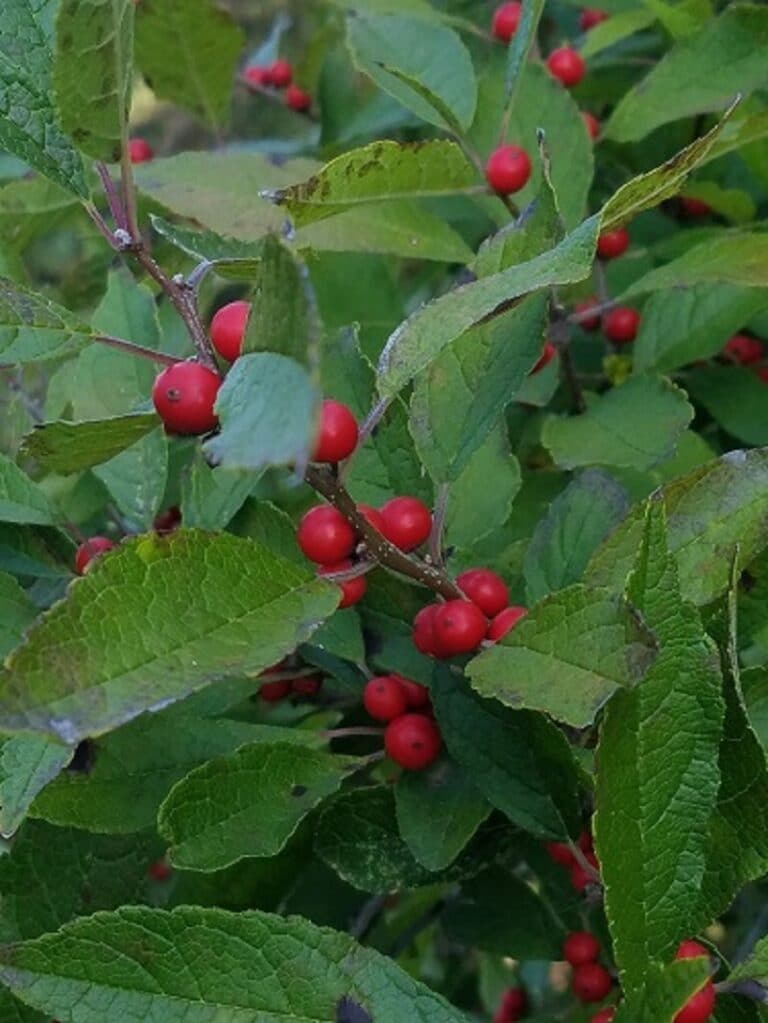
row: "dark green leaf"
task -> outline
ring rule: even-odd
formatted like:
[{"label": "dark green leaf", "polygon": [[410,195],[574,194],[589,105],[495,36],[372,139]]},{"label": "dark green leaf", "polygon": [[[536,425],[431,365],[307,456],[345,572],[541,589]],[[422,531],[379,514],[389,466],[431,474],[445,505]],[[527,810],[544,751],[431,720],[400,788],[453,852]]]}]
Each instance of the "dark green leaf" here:
[{"label": "dark green leaf", "polygon": [[242,348],[243,353],[267,351],[294,358],[299,362],[313,364],[317,358],[313,343],[311,317],[312,313],[309,307],[307,273],[306,269],[276,237],[270,235],[263,241],[262,258],[254,274],[253,300]]},{"label": "dark green leaf", "polygon": [[83,421],[75,423],[61,421],[42,424],[24,438],[22,449],[23,454],[34,459],[43,467],[53,472],[63,474],[76,473],[105,462],[140,440],[158,425],[159,421],[155,413],[131,413],[102,420]]},{"label": "dark green leaf", "polygon": [[0,521],[44,525],[50,525],[61,520],[62,516],[52,505],[41,488],[8,457],[0,454]]},{"label": "dark green leaf", "polygon": [[70,312],[40,295],[4,278],[0,278],[0,364],[5,366],[33,361],[58,358],[74,351],[86,344],[93,331]]},{"label": "dark green leaf", "polygon": [[708,978],[710,965],[706,957],[694,959],[674,962],[663,966],[656,962],[649,962],[643,984],[640,988],[628,990],[626,1001],[619,1005],[614,1023],[673,1023],[677,1013]]},{"label": "dark green leaf", "polygon": [[13,577],[4,572],[0,572],[0,661],[20,642],[25,631],[32,623],[38,614],[38,610],[23,589]]},{"label": "dark green leaf", "polygon": [[72,747],[63,745],[44,736],[21,735],[4,738],[0,751],[0,834],[7,837],[17,831],[38,794],[65,768],[72,758],[74,751]]},{"label": "dark green leaf", "polygon": [[738,440],[751,445],[768,445],[768,408],[766,404],[766,384],[752,370],[745,367],[734,366],[730,367],[711,367],[694,369],[686,376],[685,386],[694,401],[703,406],[723,429]]},{"label": "dark green leaf", "polygon": [[182,497],[181,502],[182,520],[187,527],[214,530],[224,529],[244,504],[254,487],[258,478],[253,473],[222,468],[213,470],[208,464],[202,451],[198,448],[188,471],[182,479]]}]

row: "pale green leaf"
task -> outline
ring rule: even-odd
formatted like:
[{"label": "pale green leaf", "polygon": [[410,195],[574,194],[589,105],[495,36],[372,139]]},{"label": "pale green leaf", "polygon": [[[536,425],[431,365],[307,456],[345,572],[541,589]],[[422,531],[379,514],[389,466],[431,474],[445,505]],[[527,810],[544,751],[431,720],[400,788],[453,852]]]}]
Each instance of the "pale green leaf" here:
[{"label": "pale green leaf", "polygon": [[42,525],[51,525],[61,520],[61,515],[51,504],[42,489],[7,456],[0,454],[0,521]]},{"label": "pale green leaf", "polygon": [[609,18],[590,29],[580,50],[582,57],[588,60],[604,50],[646,28],[652,25],[656,19],[653,11],[634,6],[626,10],[611,14]]},{"label": "pale green leaf", "polygon": [[150,528],[161,507],[161,503],[166,490],[169,465],[169,443],[164,428],[158,425],[153,430],[108,461],[94,467],[94,475],[103,482],[112,496],[118,509],[128,521],[145,530]]},{"label": "pale green leaf", "polygon": [[183,225],[173,224],[159,216],[150,213],[150,218],[153,228],[164,238],[187,255],[201,262],[205,260],[213,263],[217,275],[239,279],[251,279],[262,257],[262,242],[249,242],[219,234],[213,231],[195,230]]},{"label": "pale green leaf", "polygon": [[733,233],[729,232],[691,248],[681,256],[648,272],[630,285],[621,297],[620,301],[651,291],[689,287],[701,284],[727,284],[764,289],[768,281],[765,270],[768,253],[768,237],[764,234]]},{"label": "pale green leaf", "polygon": [[[522,482],[520,465],[516,457],[511,453],[508,434],[501,423],[498,428],[490,433],[472,455],[457,478],[449,485],[445,523],[445,545],[459,548],[469,548],[506,521]],[[489,478],[495,482],[492,488],[486,485]]]},{"label": "pale green leaf", "polygon": [[202,452],[198,447],[191,464],[181,480],[181,502],[182,520],[187,527],[214,530],[224,529],[244,504],[259,479],[253,473],[226,469],[211,469]]},{"label": "pale green leaf", "polygon": [[23,454],[32,458],[49,471],[63,474],[76,473],[107,461],[142,438],[159,424],[155,413],[130,413],[106,419],[75,422],[58,421],[42,424],[24,438],[21,449]]},{"label": "pale green leaf", "polygon": [[736,965],[731,971],[728,977],[729,982],[744,979],[756,980],[764,986],[768,985],[768,936],[756,942],[749,955],[744,961]]},{"label": "pale green leaf", "polygon": [[317,362],[316,339],[312,337],[315,326],[312,322],[306,268],[286,246],[273,236],[267,236],[262,245],[262,257],[253,275],[253,297],[241,351],[245,354],[261,351],[269,351],[293,358],[305,364],[313,364]]},{"label": "pale green leaf", "polygon": [[20,735],[4,738],[0,752],[0,834],[7,837],[17,831],[38,794],[47,785],[65,768],[72,758],[75,749],[43,736]]},{"label": "pale green leaf", "polygon": [[92,331],[73,314],[42,296],[8,279],[0,278],[0,364],[5,366],[32,361],[57,358],[70,353],[87,343]]},{"label": "pale green leaf", "polygon": [[694,401],[705,408],[718,424],[730,435],[744,443],[752,445],[768,445],[768,408],[766,404],[766,385],[752,370],[741,366],[694,368],[686,375],[685,386]]},{"label": "pale green leaf", "polygon": [[0,571],[0,661],[19,643],[26,629],[31,625],[38,613],[38,609],[13,576]]}]

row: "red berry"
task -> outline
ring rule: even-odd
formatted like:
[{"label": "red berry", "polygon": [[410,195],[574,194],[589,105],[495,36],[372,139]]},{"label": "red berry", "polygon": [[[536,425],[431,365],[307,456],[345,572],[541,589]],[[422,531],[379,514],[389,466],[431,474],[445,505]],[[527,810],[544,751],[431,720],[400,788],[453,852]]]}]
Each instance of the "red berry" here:
[{"label": "red berry", "polygon": [[305,697],[313,697],[317,695],[322,686],[322,677],[314,675],[302,676],[293,680],[290,684],[292,692]]},{"label": "red berry", "polygon": [[591,113],[583,110],[581,113],[582,120],[591,139],[596,139],[600,132],[600,121]]},{"label": "red berry", "polygon": [[508,589],[502,578],[493,571],[483,568],[474,568],[461,573],[456,580],[458,586],[470,601],[476,604],[487,617],[492,618],[507,606],[509,596]]},{"label": "red berry", "polygon": [[579,22],[582,31],[588,31],[608,18],[608,14],[602,10],[596,9],[583,9],[580,15]]},{"label": "red berry", "polygon": [[301,519],[297,533],[297,541],[302,552],[311,560],[322,565],[336,564],[348,558],[355,546],[356,536],[352,527],[338,510],[330,505],[318,505],[308,510]]},{"label": "red berry", "polygon": [[154,881],[162,883],[168,881],[172,875],[172,869],[168,863],[164,860],[157,860],[148,867],[148,874]]},{"label": "red berry", "polygon": [[206,433],[214,429],[218,422],[214,406],[221,383],[220,375],[195,361],[182,361],[169,366],[158,375],[153,386],[152,397],[155,408],[169,433],[181,435],[193,435]]},{"label": "red berry", "polygon": [[603,966],[595,962],[590,962],[576,967],[573,972],[572,985],[572,991],[579,1000],[586,1003],[598,1002],[604,999],[610,992],[612,985],[611,976]]},{"label": "red berry", "polygon": [[563,958],[575,967],[594,962],[600,957],[600,946],[598,941],[591,933],[584,931],[577,931],[568,935],[563,946]]},{"label": "red berry", "polygon": [[305,112],[311,107],[312,101],[312,97],[309,93],[295,85],[291,84],[287,88],[285,96],[285,103],[291,109],[297,112]]},{"label": "red berry", "polygon": [[279,702],[288,696],[292,690],[292,684],[290,680],[277,680],[275,681],[262,683],[259,690],[259,694],[264,701],[268,702]]},{"label": "red berry", "polygon": [[[337,609],[344,609],[359,603],[363,598],[367,590],[367,579],[364,574],[342,581],[335,580],[343,595]],[[346,571],[353,567],[353,563],[349,558],[337,563],[322,566],[317,573],[322,576]]]},{"label": "red berry", "polygon": [[383,535],[393,544],[404,551],[409,551],[419,546],[428,539],[432,526],[431,512],[424,503],[414,497],[397,497],[384,504],[380,511],[383,522]]},{"label": "red berry", "polygon": [[244,78],[247,84],[257,87],[268,87],[271,83],[271,73],[269,68],[263,66],[251,65],[244,70]]},{"label": "red berry", "polygon": [[439,607],[434,617],[433,625],[435,645],[439,656],[448,657],[473,651],[477,648],[485,636],[488,625],[486,617],[476,605],[468,600],[455,599],[447,601]]},{"label": "red berry", "polygon": [[541,355],[533,367],[530,371],[529,375],[533,375],[537,373],[550,363],[556,354],[557,350],[554,344],[550,341],[546,341],[543,348]]},{"label": "red berry", "polygon": [[77,549],[75,555],[75,572],[80,575],[84,574],[91,562],[100,555],[108,551],[114,547],[114,543],[107,538],[102,536],[94,536],[83,542]]},{"label": "red berry", "polygon": [[212,343],[217,352],[225,359],[230,362],[235,361],[241,353],[243,339],[251,309],[251,304],[246,301],[240,300],[229,303],[218,309],[211,322],[210,333]]},{"label": "red berry", "polygon": [[[586,331],[595,331],[600,327],[601,321],[600,314],[596,313],[586,319],[580,320],[580,326]],[[575,310],[576,314],[582,314],[588,312],[599,304],[597,297],[594,296],[576,305]]]},{"label": "red berry", "polygon": [[680,943],[675,955],[676,960],[690,959],[710,956],[709,950],[697,941],[691,939],[687,939]]},{"label": "red berry", "polygon": [[[575,862],[571,869],[571,879],[572,887],[578,892],[582,892],[590,885],[596,884],[596,880],[593,874],[588,871],[579,863]],[[585,857],[587,861],[595,870],[599,872],[599,863],[594,853],[587,853]]]},{"label": "red berry", "polygon": [[495,37],[507,44],[517,30],[522,12],[522,4],[518,2],[507,2],[502,4],[495,10],[492,21],[492,32]]},{"label": "red berry", "polygon": [[485,172],[487,183],[492,190],[501,195],[508,195],[518,191],[524,187],[530,178],[531,170],[531,162],[526,152],[521,147],[513,145],[502,145],[493,152],[486,163]]},{"label": "red berry", "polygon": [[570,869],[576,862],[571,848],[567,843],[554,842],[550,842],[545,845],[546,852],[554,862],[562,866]]},{"label": "red berry", "polygon": [[716,1001],[716,992],[711,979],[694,995],[674,1017],[674,1023],[703,1023],[710,1018],[714,1010]]},{"label": "red berry", "polygon": [[514,628],[521,619],[527,615],[527,608],[520,606],[511,606],[506,608],[495,616],[488,627],[486,637],[490,641],[495,642],[499,640]]},{"label": "red berry", "polygon": [[626,228],[619,228],[601,234],[598,239],[597,246],[597,254],[601,259],[610,260],[621,256],[628,248],[630,241],[629,233]]},{"label": "red berry", "polygon": [[318,432],[312,454],[312,460],[316,462],[336,463],[346,458],[354,451],[358,441],[358,424],[350,409],[344,404],[331,399],[325,399],[322,404]]},{"label": "red berry", "polygon": [[384,519],[379,510],[365,504],[358,504],[357,510],[378,532],[383,533],[384,527]]},{"label": "red berry", "polygon": [[269,78],[270,84],[276,88],[281,89],[285,88],[291,84],[293,73],[291,64],[285,60],[277,60],[269,67]]},{"label": "red berry", "polygon": [[413,710],[422,709],[429,706],[430,702],[430,693],[427,687],[398,675],[397,678],[405,695],[408,707]]},{"label": "red berry", "polygon": [[564,46],[553,51],[547,59],[547,66],[551,74],[565,86],[570,87],[577,85],[584,76],[586,68],[585,62],[578,52],[570,47]]},{"label": "red berry", "polygon": [[614,1017],[615,1019],[616,1010],[612,1005],[601,1010],[591,1019],[590,1023],[613,1023]]},{"label": "red berry", "polygon": [[182,522],[182,514],[180,508],[176,506],[172,506],[157,516],[153,523],[153,527],[154,531],[161,535],[166,535],[176,530]]},{"label": "red berry", "polygon": [[768,383],[768,367],[764,366],[762,367],[758,367],[755,371],[757,375],[764,383]]},{"label": "red berry", "polygon": [[733,361],[743,365],[751,365],[760,361],[764,355],[763,345],[758,339],[745,334],[737,334],[732,336],[724,346],[723,353]]},{"label": "red berry", "polygon": [[151,161],[154,156],[154,151],[147,141],[141,138],[129,139],[128,146],[128,153],[131,164],[138,164]]},{"label": "red berry", "polygon": [[399,675],[388,675],[373,678],[367,682],[363,692],[363,705],[370,716],[379,721],[389,722],[404,715],[408,709],[408,702],[405,691],[400,682]]},{"label": "red berry", "polygon": [[636,337],[640,322],[640,314],[630,307],[618,306],[604,314],[602,321],[602,328],[605,335],[618,346],[632,342]]},{"label": "red berry", "polygon": [[705,201],[692,197],[687,197],[683,196],[680,200],[681,209],[688,217],[701,217],[710,214],[712,211],[711,207]]},{"label": "red berry", "polygon": [[578,847],[586,854],[594,854],[594,845],[591,833],[585,830],[581,832],[577,841]]},{"label": "red berry", "polygon": [[506,1012],[509,1020],[516,1021],[526,1014],[528,1010],[528,999],[526,990],[521,987],[515,987],[507,990],[504,994],[502,1000],[502,1007]]},{"label": "red berry", "polygon": [[385,731],[384,741],[387,754],[395,763],[408,770],[420,770],[425,768],[435,760],[442,746],[441,734],[434,720],[421,714],[407,713],[390,722]]},{"label": "red berry", "polygon": [[440,604],[429,604],[420,610],[416,615],[413,622],[412,636],[415,647],[419,652],[432,656],[437,656],[437,648],[434,633],[434,620],[437,613],[440,608]]}]

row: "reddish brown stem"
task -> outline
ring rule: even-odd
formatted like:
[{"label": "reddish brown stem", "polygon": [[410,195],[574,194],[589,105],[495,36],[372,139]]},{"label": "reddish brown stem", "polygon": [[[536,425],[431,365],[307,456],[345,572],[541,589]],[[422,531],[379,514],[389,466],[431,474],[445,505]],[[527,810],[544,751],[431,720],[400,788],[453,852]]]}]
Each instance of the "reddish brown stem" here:
[{"label": "reddish brown stem", "polygon": [[125,340],[106,335],[93,335],[90,339],[96,342],[125,352],[132,355],[142,357],[153,361],[161,365],[170,366],[180,361],[179,359],[133,343]]}]

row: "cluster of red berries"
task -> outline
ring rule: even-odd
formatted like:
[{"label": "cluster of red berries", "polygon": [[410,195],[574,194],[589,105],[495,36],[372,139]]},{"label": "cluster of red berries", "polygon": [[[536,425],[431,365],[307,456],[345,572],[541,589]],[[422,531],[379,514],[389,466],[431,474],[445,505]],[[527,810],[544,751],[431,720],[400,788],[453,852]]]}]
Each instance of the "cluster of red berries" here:
[{"label": "cluster of red berries", "polygon": [[[674,1023],[703,1023],[710,1018],[715,1009],[716,993],[713,982],[710,978],[692,997],[674,1017]],[[709,957],[709,952],[704,946],[691,939],[681,942],[674,957],[679,960],[703,957]]]},{"label": "cluster of red berries", "polygon": [[285,103],[289,108],[298,112],[307,112],[312,106],[312,96],[293,82],[293,68],[287,60],[280,59],[267,66],[251,65],[246,68],[243,75],[244,82],[252,89],[272,89],[278,91],[285,91]]},{"label": "cluster of red berries", "polygon": [[750,335],[739,333],[731,337],[723,348],[722,356],[729,362],[751,368],[764,383],[768,383],[768,366],[762,364],[765,356],[763,344],[760,340]]},{"label": "cluster of red berries", "polygon": [[527,1015],[529,1007],[529,1002],[526,990],[522,987],[514,987],[506,990],[503,994],[501,1002],[493,1018],[493,1023],[516,1023]]},{"label": "cluster of red berries", "polygon": [[575,996],[584,1003],[600,1002],[610,993],[613,982],[610,974],[598,961],[600,954],[600,945],[595,936],[585,930],[568,934],[563,946],[563,957],[573,968],[571,987]]},{"label": "cluster of red berries", "polygon": [[309,698],[317,696],[322,686],[322,676],[313,673],[304,675],[298,674],[294,677],[290,676],[291,668],[288,659],[284,660],[264,670],[263,676],[281,673],[284,677],[262,682],[259,689],[259,696],[267,703],[277,703],[291,696],[298,696]]},{"label": "cluster of red berries", "polygon": [[[569,870],[572,886],[578,892],[582,892],[590,885],[595,883],[595,879],[578,858],[569,843],[551,842],[546,845],[547,852],[552,860],[559,865]],[[599,874],[600,866],[595,852],[592,838],[589,832],[583,831],[579,837],[577,845],[583,855],[583,859]]]},{"label": "cluster of red berries", "polygon": [[431,715],[432,711],[428,688],[396,674],[373,677],[367,682],[363,694],[363,703],[368,714],[376,720],[387,723],[384,735],[385,750],[392,761],[407,770],[422,770],[434,761],[441,749],[442,739],[438,726]]}]

